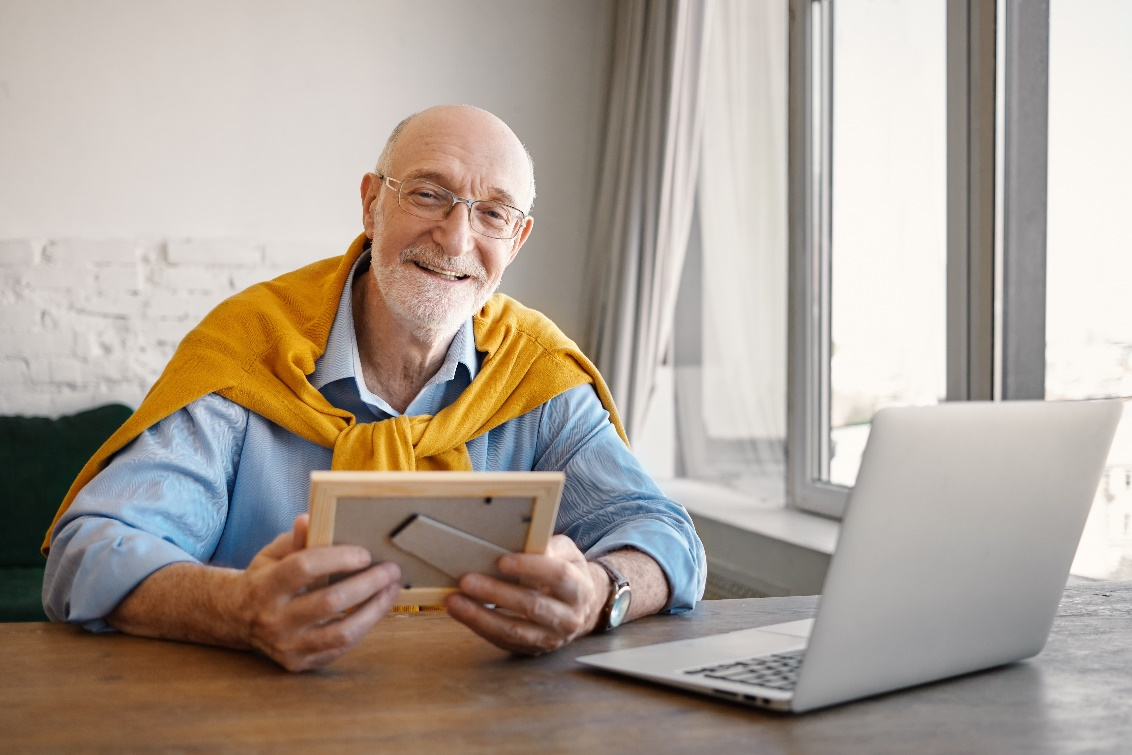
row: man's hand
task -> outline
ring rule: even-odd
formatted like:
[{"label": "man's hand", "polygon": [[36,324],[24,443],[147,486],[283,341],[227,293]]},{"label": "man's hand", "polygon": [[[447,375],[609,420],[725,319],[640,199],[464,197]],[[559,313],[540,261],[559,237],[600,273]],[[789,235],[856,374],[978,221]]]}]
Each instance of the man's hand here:
[{"label": "man's hand", "polygon": [[[252,560],[245,572],[242,612],[245,617],[248,644],[292,671],[306,670],[327,665],[356,645],[381,618],[388,614],[400,590],[400,570],[396,563],[386,562],[372,566],[369,552],[358,546],[331,546],[305,549],[310,516],[304,514],[296,519],[293,532],[281,534]],[[320,587],[311,587],[333,574],[360,570],[366,569],[338,582]]]},{"label": "man's hand", "polygon": [[[447,600],[448,614],[499,647],[516,653],[539,654],[555,650],[581,635],[593,630],[608,595],[610,581],[605,571],[596,565],[588,563],[573,541],[563,535],[556,535],[550,541],[545,555],[515,553],[502,556],[498,562],[499,570],[506,574],[522,578],[522,585],[505,582],[480,574],[464,574],[459,583],[461,592],[450,595]],[[495,611],[482,604],[495,604]]]},{"label": "man's hand", "polygon": [[[309,516],[297,517],[292,533],[283,533],[258,554],[246,570],[225,569],[192,563],[175,563],[152,573],[106,617],[110,624],[121,631],[140,636],[155,637],[261,651],[287,669],[297,671],[325,666],[355,646],[390,609],[400,590],[400,568],[390,561],[371,566],[371,555],[362,547],[341,545],[305,549]],[[334,584],[317,586],[331,574],[364,570]]]}]

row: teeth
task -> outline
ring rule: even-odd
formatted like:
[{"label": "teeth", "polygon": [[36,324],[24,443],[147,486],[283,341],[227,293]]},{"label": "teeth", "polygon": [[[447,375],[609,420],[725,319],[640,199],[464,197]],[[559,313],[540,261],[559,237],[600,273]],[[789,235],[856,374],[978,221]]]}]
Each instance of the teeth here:
[{"label": "teeth", "polygon": [[444,270],[435,268],[420,262],[416,262],[416,264],[423,269],[430,271],[448,280],[453,281],[459,280],[467,276],[455,274]]}]

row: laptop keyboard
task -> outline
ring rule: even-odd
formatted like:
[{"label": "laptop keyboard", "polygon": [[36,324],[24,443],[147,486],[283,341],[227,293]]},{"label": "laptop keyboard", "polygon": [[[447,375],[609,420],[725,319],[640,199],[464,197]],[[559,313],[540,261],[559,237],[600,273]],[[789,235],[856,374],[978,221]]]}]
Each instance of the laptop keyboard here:
[{"label": "laptop keyboard", "polygon": [[683,673],[712,679],[716,679],[787,691],[794,689],[804,650],[796,651],[727,662],[711,666],[685,670]]}]

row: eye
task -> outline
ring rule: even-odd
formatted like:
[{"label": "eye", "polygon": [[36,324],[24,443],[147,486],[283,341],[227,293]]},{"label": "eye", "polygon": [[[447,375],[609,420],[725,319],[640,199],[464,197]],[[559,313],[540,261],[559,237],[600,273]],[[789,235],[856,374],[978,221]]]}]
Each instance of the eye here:
[{"label": "eye", "polygon": [[423,202],[434,202],[439,201],[439,196],[433,191],[425,188],[415,190],[411,193],[411,197],[415,200]]},{"label": "eye", "polygon": [[487,226],[494,229],[504,229],[509,227],[513,224],[516,212],[507,206],[497,202],[487,201],[480,201],[475,203],[476,216]]},{"label": "eye", "polygon": [[424,208],[443,207],[451,203],[451,199],[442,188],[421,180],[406,181],[402,188],[402,195],[416,205]]}]

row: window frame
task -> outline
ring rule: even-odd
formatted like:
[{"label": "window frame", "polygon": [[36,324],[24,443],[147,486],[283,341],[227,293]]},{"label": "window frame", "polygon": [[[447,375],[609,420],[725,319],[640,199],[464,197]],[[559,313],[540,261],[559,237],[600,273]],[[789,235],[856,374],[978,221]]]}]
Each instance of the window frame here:
[{"label": "window frame", "polygon": [[[820,428],[828,426],[829,391],[830,181],[829,171],[814,172],[832,161],[829,122],[819,122],[815,99],[821,99],[821,112],[829,114],[832,28],[830,0],[791,0],[788,67],[788,228],[789,262],[787,377],[787,505],[838,519],[842,513],[849,489],[823,481],[821,471],[828,477],[829,455]],[[817,3],[824,10],[817,42],[814,38],[813,7]],[[826,52],[815,64],[817,53]],[[818,63],[826,74],[819,76]]]},{"label": "window frame", "polygon": [[[1044,399],[1046,184],[1048,107],[1049,0],[1004,0],[1003,88],[1002,179],[996,183],[996,146],[997,4],[973,0],[946,0],[947,95],[947,309],[946,400]],[[787,506],[834,518],[841,518],[850,488],[829,483],[830,277],[832,42],[834,0],[790,0],[788,95],[788,228],[789,262],[787,384]],[[1003,230],[1001,248],[996,250],[996,225]]]}]

